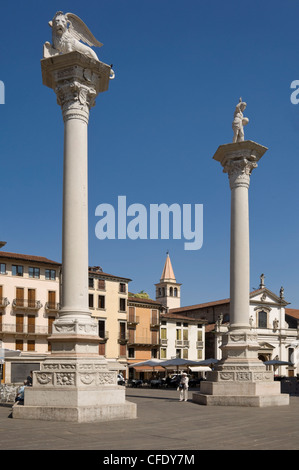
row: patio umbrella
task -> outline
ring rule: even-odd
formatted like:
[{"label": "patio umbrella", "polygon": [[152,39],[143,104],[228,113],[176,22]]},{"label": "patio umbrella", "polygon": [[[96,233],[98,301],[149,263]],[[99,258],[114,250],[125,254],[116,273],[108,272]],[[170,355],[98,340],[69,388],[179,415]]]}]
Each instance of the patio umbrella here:
[{"label": "patio umbrella", "polygon": [[21,352],[20,350],[14,350],[2,348],[0,348],[0,363],[4,363],[4,359],[8,357],[15,357],[20,356]]},{"label": "patio umbrella", "polygon": [[197,365],[202,366],[210,366],[219,362],[219,360],[218,359],[210,358],[212,359],[207,359],[199,361],[197,364]]},{"label": "patio umbrella", "polygon": [[137,363],[131,364],[128,366],[131,367],[147,366],[152,367],[159,366],[162,361],[157,359],[158,360],[152,359],[150,360],[149,360]]},{"label": "patio umbrella", "polygon": [[279,366],[282,365],[293,365],[293,363],[287,361],[273,360],[268,360],[270,361],[265,361],[264,364],[267,365]]},{"label": "patio umbrella", "polygon": [[180,358],[176,358],[168,360],[159,363],[160,366],[165,368],[170,367],[175,368],[176,366],[177,372],[180,366],[182,367],[186,366],[188,367],[194,365],[194,366],[199,364],[197,363],[200,361],[195,360],[191,360]]}]

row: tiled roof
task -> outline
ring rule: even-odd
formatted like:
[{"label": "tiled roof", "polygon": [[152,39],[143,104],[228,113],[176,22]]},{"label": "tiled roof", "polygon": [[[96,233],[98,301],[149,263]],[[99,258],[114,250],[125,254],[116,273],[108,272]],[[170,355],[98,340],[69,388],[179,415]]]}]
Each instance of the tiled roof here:
[{"label": "tiled roof", "polygon": [[286,308],[285,310],[285,314],[297,319],[299,319],[299,309],[292,309]]},{"label": "tiled roof", "polygon": [[152,304],[158,307],[160,307],[163,305],[159,302],[148,298],[138,297],[136,297],[130,293],[129,292],[128,301],[129,302],[147,303]]},{"label": "tiled roof", "polygon": [[[226,304],[230,303],[230,298],[216,301],[214,301],[188,306],[172,309],[168,311],[172,313],[177,313],[187,311],[195,310],[204,308],[211,307],[219,305]],[[255,295],[259,292],[263,292],[263,289],[258,289],[251,292],[250,291],[250,296],[254,296]]]},{"label": "tiled roof", "polygon": [[16,253],[6,252],[0,251],[0,258],[11,259],[26,261],[30,261],[38,263],[49,264],[60,266],[62,264],[47,258],[33,255],[20,254]]},{"label": "tiled roof", "polygon": [[201,322],[207,323],[207,319],[197,318],[196,319],[191,317],[190,316],[177,313],[166,313],[161,315],[161,317],[162,321],[165,317],[165,319],[181,320],[183,321],[196,323]]},{"label": "tiled roof", "polygon": [[105,277],[108,278],[114,278],[120,280],[122,280],[130,282],[131,280],[131,279],[123,277],[116,275],[111,274],[100,271],[95,271],[89,268],[89,272],[90,276],[92,274],[97,278]]},{"label": "tiled roof", "polygon": [[195,310],[207,307],[210,307],[218,305],[226,304],[230,302],[230,299],[225,299],[223,300],[215,301],[199,304],[183,307],[172,309],[169,310],[170,313],[178,313],[186,311]]}]

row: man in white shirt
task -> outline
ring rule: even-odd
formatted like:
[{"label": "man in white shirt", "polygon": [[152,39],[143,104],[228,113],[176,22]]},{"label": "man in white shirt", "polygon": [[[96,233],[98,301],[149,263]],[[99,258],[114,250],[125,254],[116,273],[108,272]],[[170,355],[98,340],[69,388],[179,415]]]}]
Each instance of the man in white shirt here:
[{"label": "man in white shirt", "polygon": [[183,373],[181,377],[180,384],[179,389],[180,387],[180,401],[187,401],[188,399],[188,389],[189,379],[186,373]]}]

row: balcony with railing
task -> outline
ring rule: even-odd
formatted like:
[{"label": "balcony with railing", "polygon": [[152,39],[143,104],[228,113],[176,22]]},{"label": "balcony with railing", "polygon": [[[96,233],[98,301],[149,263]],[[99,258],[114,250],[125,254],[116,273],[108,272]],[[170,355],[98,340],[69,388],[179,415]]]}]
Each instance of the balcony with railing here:
[{"label": "balcony with railing", "polygon": [[15,309],[38,310],[41,309],[43,305],[42,304],[39,300],[23,299],[16,298],[14,299],[13,300],[12,307]]},{"label": "balcony with railing", "polygon": [[120,332],[118,338],[118,343],[120,344],[124,344],[128,343],[129,338],[129,334],[126,330],[126,332]]},{"label": "balcony with railing", "polygon": [[202,341],[197,341],[196,344],[196,348],[198,349],[202,349],[204,346],[204,342]]},{"label": "balcony with railing", "polygon": [[99,336],[100,341],[101,345],[102,343],[106,343],[108,341],[109,337],[109,333],[108,331],[104,331],[106,332],[102,332]]},{"label": "balcony with railing", "polygon": [[189,347],[190,343],[190,341],[188,340],[176,340],[175,343],[175,347]]},{"label": "balcony with railing", "polygon": [[149,336],[140,336],[130,337],[128,343],[129,345],[133,345],[138,346],[136,345],[142,346],[146,346],[153,345],[157,346],[161,344],[158,336],[153,336],[147,335]]},{"label": "balcony with railing", "polygon": [[135,316],[129,315],[129,317],[127,321],[127,325],[128,327],[137,326],[135,325],[139,324],[140,320],[139,316]]},{"label": "balcony with railing", "polygon": [[45,310],[48,312],[58,312],[60,308],[60,303],[52,302],[46,302],[45,306]]},{"label": "balcony with railing", "polygon": [[38,325],[32,324],[12,324],[0,323],[0,334],[1,336],[6,335],[22,335],[26,336],[30,335],[47,336],[51,334],[51,331],[49,331],[49,327],[45,325],[45,326]]},{"label": "balcony with railing", "polygon": [[7,298],[8,297],[0,297],[0,308],[4,308],[8,306],[10,303]]}]

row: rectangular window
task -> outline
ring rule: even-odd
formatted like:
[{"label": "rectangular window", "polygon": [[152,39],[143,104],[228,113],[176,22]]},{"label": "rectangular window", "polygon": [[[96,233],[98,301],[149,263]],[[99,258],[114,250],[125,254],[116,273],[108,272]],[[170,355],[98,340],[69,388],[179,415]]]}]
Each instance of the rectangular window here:
[{"label": "rectangular window", "polygon": [[183,359],[188,359],[188,349],[183,349]]},{"label": "rectangular window", "polygon": [[198,341],[202,341],[202,330],[201,329],[197,331],[197,339]]},{"label": "rectangular window", "polygon": [[119,292],[124,293],[126,293],[126,284],[124,283],[120,283],[119,286]]},{"label": "rectangular window", "polygon": [[161,338],[162,340],[166,340],[167,338],[167,328],[161,328]]},{"label": "rectangular window", "polygon": [[128,357],[130,358],[134,358],[135,356],[135,349],[133,348],[128,348]]},{"label": "rectangular window", "polygon": [[16,306],[19,307],[24,307],[24,288],[16,288]]},{"label": "rectangular window", "polygon": [[105,337],[105,321],[103,320],[99,320],[98,323],[98,333],[100,338],[104,339]]},{"label": "rectangular window", "polygon": [[120,344],[119,347],[120,345],[119,352],[119,356],[122,357],[126,357],[127,353],[127,349],[126,344]]},{"label": "rectangular window", "polygon": [[17,314],[16,317],[16,332],[19,333],[23,333],[24,329],[24,316],[20,314]]},{"label": "rectangular window", "polygon": [[48,319],[48,333],[51,334],[52,334],[52,330],[53,324],[55,320],[55,317],[53,317],[49,316]]},{"label": "rectangular window", "polygon": [[27,329],[28,327],[28,333],[35,333],[35,316],[33,315],[28,315],[28,324]]},{"label": "rectangular window", "polygon": [[154,325],[158,325],[159,323],[158,310],[152,310],[152,324]]},{"label": "rectangular window", "polygon": [[93,308],[94,307],[94,303],[93,294],[89,294],[89,308]]},{"label": "rectangular window", "polygon": [[36,301],[35,296],[35,289],[29,289],[28,287],[28,307],[31,308],[35,308],[36,304],[35,299]]},{"label": "rectangular window", "polygon": [[98,352],[100,356],[105,356],[106,343],[105,342],[101,342],[100,344],[99,342],[99,348]]},{"label": "rectangular window", "polygon": [[166,359],[166,348],[161,348],[160,352],[161,356],[160,358],[162,359]]},{"label": "rectangular window", "polygon": [[89,278],[89,288],[94,288],[94,278],[90,277],[92,278]]},{"label": "rectangular window", "polygon": [[151,342],[156,345],[157,344],[159,343],[159,338],[158,331],[152,331],[151,334]]},{"label": "rectangular window", "polygon": [[183,332],[183,340],[187,341],[188,339],[188,329],[184,329]]},{"label": "rectangular window", "polygon": [[48,269],[46,269],[45,272],[45,279],[48,280],[56,280],[56,270]]},{"label": "rectangular window", "polygon": [[125,312],[126,310],[126,299],[124,298],[120,298],[120,308],[119,306],[120,311]]},{"label": "rectangular window", "polygon": [[203,353],[202,349],[198,349],[197,352],[197,359],[202,359]]},{"label": "rectangular window", "polygon": [[120,338],[121,340],[125,340],[126,338],[126,323],[122,322],[120,322]]},{"label": "rectangular window", "polygon": [[0,263],[0,274],[6,274],[6,264],[4,263]]},{"label": "rectangular window", "polygon": [[98,308],[101,309],[105,309],[105,296],[99,295],[98,298]]},{"label": "rectangular window", "polygon": [[21,340],[17,339],[16,342],[16,350],[24,351],[23,350],[23,340]]},{"label": "rectangular window", "polygon": [[177,329],[176,332],[176,340],[181,340],[182,339],[181,336],[181,329]]},{"label": "rectangular window", "polygon": [[158,357],[158,353],[157,349],[152,349],[151,352],[151,356],[154,360],[155,359]]},{"label": "rectangular window", "polygon": [[104,278],[102,281],[102,279],[98,279],[98,289],[101,290],[105,290],[105,282]]},{"label": "rectangular window", "polygon": [[19,265],[12,265],[12,275],[15,276],[23,276],[23,266]]},{"label": "rectangular window", "polygon": [[40,268],[33,267],[30,267],[28,268],[29,278],[40,278]]},{"label": "rectangular window", "polygon": [[35,351],[35,341],[33,340],[28,340],[27,343],[27,351]]},{"label": "rectangular window", "polygon": [[48,291],[48,309],[52,310],[56,309],[56,291]]}]

